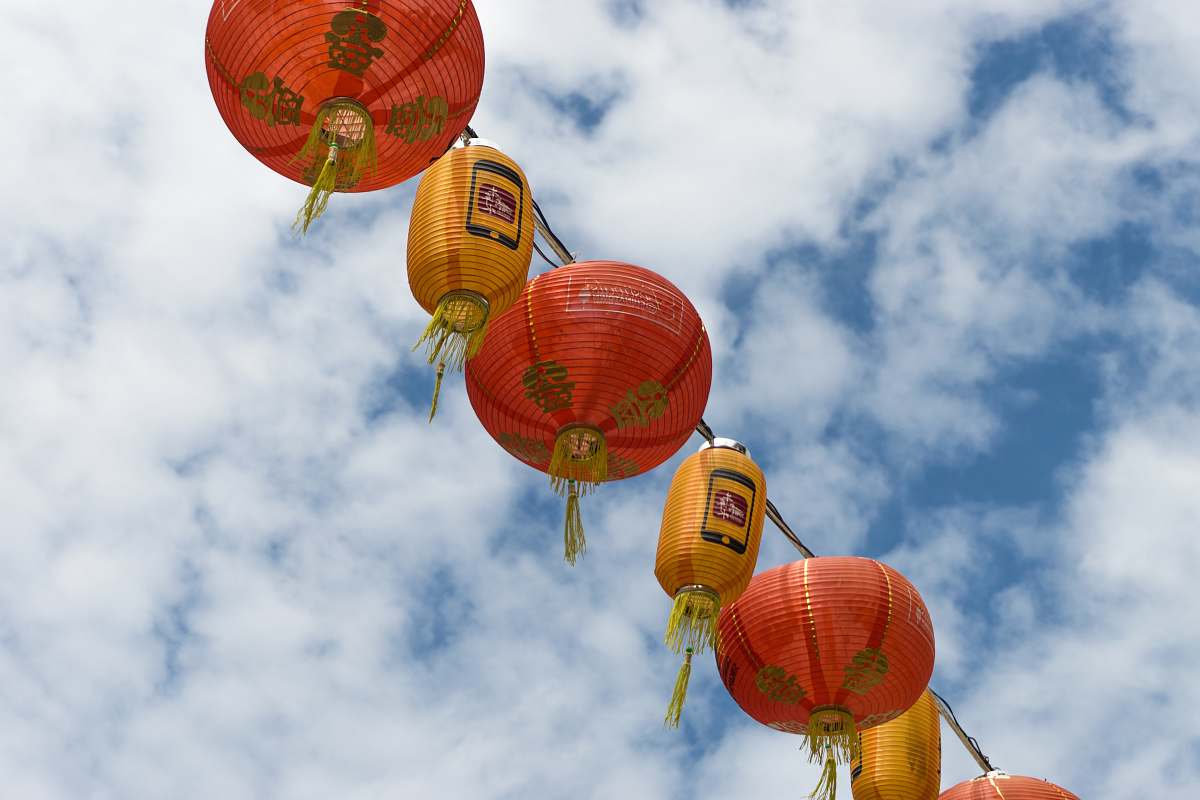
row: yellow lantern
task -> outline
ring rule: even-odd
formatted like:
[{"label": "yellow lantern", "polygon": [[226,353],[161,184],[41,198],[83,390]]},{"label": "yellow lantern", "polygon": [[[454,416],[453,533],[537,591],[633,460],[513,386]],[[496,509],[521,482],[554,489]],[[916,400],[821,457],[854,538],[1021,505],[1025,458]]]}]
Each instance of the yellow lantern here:
[{"label": "yellow lantern", "polygon": [[860,731],[860,753],[851,763],[852,793],[854,800],[937,800],[940,787],[941,748],[939,713],[935,702],[928,689],[913,706],[893,720]]},{"label": "yellow lantern", "polygon": [[446,366],[461,370],[466,360],[474,356],[485,338],[488,322],[514,303],[525,284],[532,257],[534,222],[531,193],[522,169],[495,145],[479,138],[464,145],[460,142],[427,170],[419,185],[414,202],[409,231],[407,254],[408,279],[414,298],[433,317],[416,346],[427,344],[428,363],[439,363],[430,418],[436,413],[437,400]]},{"label": "yellow lantern", "polygon": [[711,444],[707,443],[681,464],[673,478],[665,505],[656,558],[655,576],[666,593],[674,600],[664,640],[674,652],[686,654],[664,722],[669,727],[678,727],[690,675],[692,655],[716,646],[718,616],[722,605],[737,599],[748,586],[757,561],[767,497],[764,476],[744,445],[730,439],[718,438]]}]

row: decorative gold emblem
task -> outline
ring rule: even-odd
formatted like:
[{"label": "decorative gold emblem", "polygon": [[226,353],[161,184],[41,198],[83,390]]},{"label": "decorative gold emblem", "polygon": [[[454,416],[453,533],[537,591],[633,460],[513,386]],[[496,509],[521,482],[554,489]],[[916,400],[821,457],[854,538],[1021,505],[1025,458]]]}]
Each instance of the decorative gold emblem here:
[{"label": "decorative gold emblem", "polygon": [[426,141],[442,133],[449,115],[449,107],[445,98],[438,96],[427,99],[422,95],[412,102],[392,107],[388,124],[384,130],[387,134],[403,139],[406,144],[420,141]]},{"label": "decorative gold emblem", "polygon": [[866,648],[855,655],[852,660],[852,664],[844,668],[845,679],[841,688],[863,696],[874,687],[881,683],[889,668],[888,659],[882,651],[876,648]]},{"label": "decorative gold emblem", "polygon": [[331,22],[331,32],[324,34],[328,44],[329,66],[361,77],[376,59],[384,55],[384,50],[372,46],[372,42],[379,42],[387,36],[387,27],[381,19],[373,14],[355,9],[346,9],[334,15]]},{"label": "decorative gold emblem", "polygon": [[791,705],[797,705],[807,692],[797,683],[794,675],[789,675],[783,667],[767,665],[763,667],[756,676],[755,684],[759,691],[773,701]]},{"label": "decorative gold emblem", "polygon": [[608,457],[608,475],[610,479],[617,480],[632,477],[638,474],[640,470],[636,462],[630,459],[615,453],[609,450]]},{"label": "decorative gold emblem", "polygon": [[637,388],[636,395],[633,389],[627,391],[625,397],[610,409],[619,430],[629,427],[648,427],[651,421],[659,418],[664,414],[669,402],[667,389],[657,381],[650,380],[642,382]]},{"label": "decorative gold emblem", "polygon": [[524,395],[545,412],[549,413],[571,407],[575,382],[568,380],[568,369],[554,361],[544,361],[533,365],[524,372],[522,382],[526,390]]},{"label": "decorative gold emblem", "polygon": [[550,459],[551,455],[549,448],[541,441],[525,438],[513,433],[501,433],[498,438],[499,444],[507,451],[515,457],[527,463],[538,465],[547,463]]},{"label": "decorative gold emblem", "polygon": [[277,76],[272,80],[261,72],[255,72],[243,80],[239,86],[241,102],[255,119],[263,120],[270,127],[277,125],[299,125],[301,110],[304,98],[283,84],[283,80]]}]

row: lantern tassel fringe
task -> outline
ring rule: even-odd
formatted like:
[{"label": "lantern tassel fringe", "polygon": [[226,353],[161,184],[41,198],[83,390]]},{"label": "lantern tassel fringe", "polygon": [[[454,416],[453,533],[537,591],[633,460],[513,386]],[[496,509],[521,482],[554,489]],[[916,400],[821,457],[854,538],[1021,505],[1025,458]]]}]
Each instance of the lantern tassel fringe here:
[{"label": "lantern tassel fringe", "polygon": [[[351,146],[341,146],[326,142],[327,133],[325,126],[330,117],[343,111],[342,107],[335,104],[323,108],[318,112],[306,142],[293,161],[315,160],[322,145],[329,144],[324,164],[313,184],[304,204],[298,213],[292,227],[298,234],[306,234],[311,223],[320,217],[326,209],[331,195],[341,183],[343,190],[356,185],[365,172],[374,169],[377,163],[377,152],[374,128],[369,116],[359,116],[364,125],[361,140]],[[352,159],[341,159],[342,150],[353,155]]]},{"label": "lantern tassel fringe", "polygon": [[572,481],[567,500],[564,528],[564,559],[569,565],[574,566],[578,557],[582,556],[586,548],[586,542],[579,505],[579,494],[576,489]]},{"label": "lantern tassel fringe", "polygon": [[431,424],[437,412],[439,397],[445,371],[446,363],[444,359],[438,366],[428,422]]},{"label": "lantern tassel fringe", "polygon": [[675,596],[663,641],[674,653],[689,652],[705,653],[708,648],[718,649],[718,632],[717,623],[721,606],[718,596],[707,591],[682,591]]},{"label": "lantern tassel fringe", "polygon": [[312,222],[323,214],[327,207],[330,197],[336,186],[338,167],[338,150],[337,146],[331,146],[325,163],[318,176],[314,182],[303,206],[298,212],[292,226],[293,230],[305,235]]},{"label": "lantern tassel fringe", "polygon": [[573,457],[572,449],[576,441],[575,437],[592,433],[588,429],[574,428],[560,433],[557,437],[548,470],[552,487],[561,496],[575,491],[580,495],[589,494],[601,483],[607,480],[607,469],[608,463],[606,441],[602,434],[595,432],[595,449],[587,459],[579,460]]},{"label": "lantern tassel fringe", "polygon": [[684,661],[680,668],[674,687],[673,693],[664,720],[664,726],[671,729],[676,729],[680,726],[681,716],[685,702],[692,666],[693,649],[689,647],[686,651]]},{"label": "lantern tassel fringe", "polygon": [[466,361],[476,355],[486,336],[489,320],[485,317],[483,322],[472,331],[464,332],[455,329],[455,324],[464,316],[464,310],[461,305],[465,300],[460,296],[446,296],[440,301],[431,320],[413,348],[414,352],[424,343],[427,348],[427,358],[429,365],[440,359],[456,371],[462,371]]},{"label": "lantern tassel fringe", "polygon": [[832,749],[829,749],[826,758],[821,777],[816,787],[809,796],[811,800],[835,800],[837,793],[837,760]]}]

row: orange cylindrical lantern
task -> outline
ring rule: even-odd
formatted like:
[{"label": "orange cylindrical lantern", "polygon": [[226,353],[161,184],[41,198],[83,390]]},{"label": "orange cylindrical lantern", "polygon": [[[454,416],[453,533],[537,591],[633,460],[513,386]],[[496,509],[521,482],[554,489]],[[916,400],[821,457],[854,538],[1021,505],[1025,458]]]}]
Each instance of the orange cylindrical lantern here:
[{"label": "orange cylindrical lantern", "polygon": [[757,561],[766,503],[765,475],[753,461],[744,445],[721,437],[706,443],[679,466],[671,483],[664,508],[656,558],[655,575],[665,592],[674,600],[664,640],[675,653],[686,652],[665,721],[670,728],[678,726],[690,674],[691,656],[715,644],[717,621],[721,605],[737,599],[749,583]]},{"label": "orange cylindrical lantern", "polygon": [[687,440],[702,415],[710,389],[712,369],[709,340],[696,309],[672,283],[647,269],[619,262],[595,261],[568,265],[531,279],[516,304],[492,321],[480,351],[466,363],[466,384],[471,404],[486,430],[514,457],[548,474],[555,489],[568,497],[564,536],[567,561],[572,564],[585,547],[577,498],[601,483],[641,474],[669,459]]},{"label": "orange cylindrical lantern", "polygon": [[471,0],[215,0],[208,22],[205,46],[208,78],[219,112],[236,139],[257,159],[281,174],[313,188],[296,221],[303,230],[322,213],[332,191],[367,191],[391,186],[414,176],[440,155],[469,123],[481,93],[484,62],[482,33]]},{"label": "orange cylindrical lantern", "polygon": [[428,363],[439,362],[430,420],[436,411],[438,391],[446,365],[461,370],[466,359],[473,357],[484,340],[489,320],[506,310],[517,299],[526,281],[532,255],[534,222],[531,194],[522,169],[490,142],[473,138],[469,146],[452,149],[425,172],[418,187],[410,220],[407,263],[409,284],[415,298],[433,317],[418,343],[428,342]]},{"label": "orange cylindrical lantern", "polygon": [[740,598],[722,609],[718,625],[717,660],[722,679],[731,696],[748,715],[773,729],[806,735],[812,760],[826,759],[825,772],[816,794],[832,798],[836,790],[836,765],[849,762],[858,750],[858,732],[897,718],[915,703],[928,684],[934,665],[934,635],[927,609],[915,587],[899,572],[875,560],[852,557],[817,557],[777,567],[755,576]]},{"label": "orange cylindrical lantern", "polygon": [[927,689],[912,707],[895,719],[860,732],[860,752],[851,763],[851,786],[854,800],[936,800],[940,789],[941,769],[940,720],[937,704]]},{"label": "orange cylindrical lantern", "polygon": [[994,771],[982,776],[960,783],[940,794],[940,800],[1079,800],[1078,796],[1045,780],[1029,777],[1011,776],[1001,771]]}]

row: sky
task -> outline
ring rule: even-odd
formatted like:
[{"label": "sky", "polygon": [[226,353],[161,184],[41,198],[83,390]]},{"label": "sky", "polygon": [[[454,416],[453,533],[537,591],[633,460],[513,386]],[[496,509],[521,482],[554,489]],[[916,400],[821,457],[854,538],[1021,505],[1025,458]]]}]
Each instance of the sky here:
[{"label": "sky", "polygon": [[[754,724],[726,695],[710,658],[698,659],[681,730],[660,725],[679,662],[660,643],[670,604],[652,576],[660,513],[671,474],[700,438],[652,473],[604,487],[583,505],[590,549],[574,570],[561,562],[561,504],[541,475],[504,453],[477,424],[459,378],[447,379],[435,424],[425,423],[433,376],[412,348],[428,319],[408,293],[403,260],[415,180],[379,193],[337,196],[304,240],[288,230],[304,190],[258,164],[225,130],[203,68],[204,0],[34,4],[0,0],[11,109],[29,124],[13,133],[0,208],[0,612],[0,766],[5,796],[23,800],[193,798],[648,798],[804,796],[818,779],[793,737]],[[934,683],[999,769],[1050,779],[1084,798],[1200,797],[1200,623],[1200,141],[1200,8],[1185,0],[843,0],[475,0],[488,50],[483,96],[472,125],[521,164],[541,205],[575,257],[632,261],[670,278],[699,308],[714,346],[714,382],[705,417],[718,434],[748,443],[784,516],[814,552],[879,557],[911,578],[929,605],[938,643]],[[944,727],[943,788],[979,773]],[[758,570],[796,559],[788,543],[768,528]]]}]

